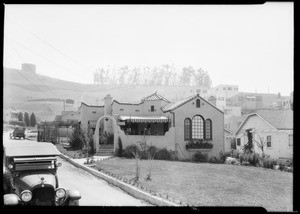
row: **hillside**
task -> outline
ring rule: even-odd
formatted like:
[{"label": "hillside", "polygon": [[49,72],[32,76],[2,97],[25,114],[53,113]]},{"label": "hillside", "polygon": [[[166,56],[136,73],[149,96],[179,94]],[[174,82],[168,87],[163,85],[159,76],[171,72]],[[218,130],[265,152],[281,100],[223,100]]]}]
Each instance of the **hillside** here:
[{"label": "hillside", "polygon": [[[54,100],[65,99],[75,99],[75,105],[66,105],[66,110],[76,110],[82,101],[90,105],[102,105],[104,96],[108,94],[111,94],[113,98],[119,101],[130,102],[139,102],[142,98],[155,92],[156,91],[163,96],[172,101],[189,96],[193,93],[195,93],[196,87],[194,86],[158,86],[128,85],[124,86],[116,85],[106,85],[102,86],[90,84],[83,84],[71,82],[53,78],[46,76],[15,69],[4,68],[3,79],[4,90],[3,91],[3,97],[4,109],[11,107],[21,111],[33,112],[36,114],[38,121],[43,120],[53,120],[56,114],[60,114],[63,109],[63,102],[54,102]],[[42,101],[32,101],[40,99]],[[44,100],[48,98],[48,102]]]}]

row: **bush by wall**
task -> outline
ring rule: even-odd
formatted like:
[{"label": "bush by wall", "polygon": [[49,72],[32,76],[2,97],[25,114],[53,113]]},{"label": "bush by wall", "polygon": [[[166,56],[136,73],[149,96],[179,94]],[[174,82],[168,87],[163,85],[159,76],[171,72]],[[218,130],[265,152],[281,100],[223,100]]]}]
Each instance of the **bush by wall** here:
[{"label": "bush by wall", "polygon": [[197,151],[193,156],[193,161],[198,162],[207,162],[208,155],[205,153],[203,153],[199,151]]}]

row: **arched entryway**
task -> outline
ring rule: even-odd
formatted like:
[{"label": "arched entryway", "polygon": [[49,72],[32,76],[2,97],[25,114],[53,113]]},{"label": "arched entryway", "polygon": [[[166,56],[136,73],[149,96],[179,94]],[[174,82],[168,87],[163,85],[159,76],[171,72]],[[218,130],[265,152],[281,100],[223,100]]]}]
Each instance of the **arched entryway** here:
[{"label": "arched entryway", "polygon": [[114,117],[113,119],[113,117],[109,115],[105,115],[105,116],[100,117],[97,122],[96,125],[94,136],[94,147],[96,150],[97,153],[99,150],[99,133],[100,121],[103,119],[107,119],[105,120],[111,119],[113,123],[112,126],[113,131],[114,135],[114,149],[112,150],[115,150],[115,146],[117,142],[117,138],[118,138],[116,130],[116,121]]}]

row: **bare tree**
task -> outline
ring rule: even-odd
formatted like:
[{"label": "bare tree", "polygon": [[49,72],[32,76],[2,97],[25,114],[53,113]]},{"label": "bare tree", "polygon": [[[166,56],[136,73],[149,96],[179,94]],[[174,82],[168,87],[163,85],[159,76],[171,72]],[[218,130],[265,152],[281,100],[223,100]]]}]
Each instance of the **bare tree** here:
[{"label": "bare tree", "polygon": [[261,136],[257,134],[258,138],[259,138],[259,142],[257,141],[253,138],[253,139],[256,143],[258,147],[262,152],[262,158],[266,157],[265,156],[264,149],[265,148],[267,144],[267,140],[264,140]]}]

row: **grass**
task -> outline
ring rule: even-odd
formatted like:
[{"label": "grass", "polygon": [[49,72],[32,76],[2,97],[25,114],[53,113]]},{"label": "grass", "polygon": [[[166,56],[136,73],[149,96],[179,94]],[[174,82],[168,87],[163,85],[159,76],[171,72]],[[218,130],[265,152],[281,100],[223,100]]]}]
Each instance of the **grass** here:
[{"label": "grass", "polygon": [[[195,163],[188,162],[170,161],[153,160],[152,177],[151,182],[145,179],[147,175],[149,167],[147,160],[141,160],[140,165],[140,184],[145,187],[161,194],[166,194],[173,198],[177,199],[194,206],[258,206],[263,207],[269,211],[292,211],[293,179],[292,173],[278,171],[255,167],[238,166],[223,164]],[[135,159],[113,158],[111,159],[102,161],[96,163],[96,167],[123,177],[129,180],[135,178]]]}]

